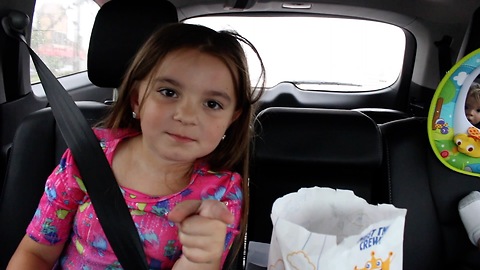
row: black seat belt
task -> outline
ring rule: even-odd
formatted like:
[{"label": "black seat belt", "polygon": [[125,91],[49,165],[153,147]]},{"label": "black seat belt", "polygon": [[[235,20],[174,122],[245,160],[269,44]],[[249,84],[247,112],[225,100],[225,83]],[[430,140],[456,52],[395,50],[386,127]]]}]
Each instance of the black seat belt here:
[{"label": "black seat belt", "polygon": [[451,49],[451,44],[453,40],[451,36],[444,35],[441,40],[437,41],[434,42],[435,46],[436,46],[438,51],[439,71],[440,78],[443,78],[448,71],[452,68]]},{"label": "black seat belt", "polygon": [[123,268],[132,270],[143,269],[148,269],[146,257],[139,235],[117,182],[99,142],[92,129],[73,100],[53,74],[34,51],[29,47],[22,30],[29,24],[29,17],[19,12],[11,12],[8,16],[2,19],[2,25],[6,33],[22,42],[27,47],[37,71],[59,128],[67,145],[71,151],[80,171],[89,196],[103,230],[111,246]]}]

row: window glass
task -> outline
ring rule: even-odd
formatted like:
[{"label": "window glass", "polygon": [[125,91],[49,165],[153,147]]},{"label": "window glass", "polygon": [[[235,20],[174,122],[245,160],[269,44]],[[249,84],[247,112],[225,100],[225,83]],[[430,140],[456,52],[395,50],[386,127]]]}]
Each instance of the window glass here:
[{"label": "window glass", "polygon": [[[338,18],[286,16],[283,13],[282,17],[234,16],[199,17],[190,19],[184,22],[204,25],[216,30],[227,29],[234,30],[252,42],[258,50],[265,64],[267,85],[271,87],[281,82],[294,82],[299,88],[307,90],[354,91],[362,91],[382,89],[391,85],[396,81],[402,68],[405,46],[405,34],[401,29],[395,26],[383,23],[363,20]],[[254,63],[251,59],[255,59],[255,54],[247,50],[253,83],[258,81],[259,65]]]},{"label": "window glass", "polygon": [[[87,66],[86,62],[87,58],[87,54],[91,31],[95,17],[99,9],[99,5],[91,0],[37,0],[34,14],[31,41],[31,47],[40,57],[55,75],[59,77],[85,71]],[[33,63],[31,62],[30,78],[32,83],[40,82]]]}]

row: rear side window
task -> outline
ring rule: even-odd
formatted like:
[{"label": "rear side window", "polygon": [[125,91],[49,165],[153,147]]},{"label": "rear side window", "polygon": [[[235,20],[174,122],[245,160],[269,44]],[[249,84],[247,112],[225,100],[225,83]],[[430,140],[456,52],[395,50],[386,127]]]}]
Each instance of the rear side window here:
[{"label": "rear side window", "polygon": [[[95,17],[99,9],[99,5],[91,0],[37,0],[34,13],[31,41],[31,47],[42,59],[50,69],[54,73],[56,77],[60,77],[80,72],[85,71],[87,67],[86,60],[91,31]],[[31,62],[30,74],[31,82],[34,83],[40,82],[37,73],[33,64]]]},{"label": "rear side window", "polygon": [[[234,30],[248,39],[255,45],[263,59],[267,74],[266,78],[268,87],[272,87],[281,82],[294,82],[300,89],[318,91],[369,91],[385,88],[393,84],[398,78],[402,67],[406,42],[403,30],[398,27],[383,23],[364,20],[338,18],[287,16],[283,13],[282,17],[242,16],[222,16],[193,18],[185,21],[186,23],[201,24],[217,30],[228,29]],[[255,56],[247,50],[252,74],[252,83],[256,82],[258,78],[258,65],[254,63]]]}]

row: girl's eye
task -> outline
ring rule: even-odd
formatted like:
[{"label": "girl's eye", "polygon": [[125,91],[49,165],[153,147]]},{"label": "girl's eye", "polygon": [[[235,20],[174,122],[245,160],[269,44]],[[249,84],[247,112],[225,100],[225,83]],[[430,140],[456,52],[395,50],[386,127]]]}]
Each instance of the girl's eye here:
[{"label": "girl's eye", "polygon": [[167,97],[177,97],[177,93],[174,90],[165,88],[166,89],[160,89],[158,92]]},{"label": "girl's eye", "polygon": [[210,100],[206,102],[206,106],[209,108],[216,110],[222,109],[223,108],[218,102],[211,100]]}]

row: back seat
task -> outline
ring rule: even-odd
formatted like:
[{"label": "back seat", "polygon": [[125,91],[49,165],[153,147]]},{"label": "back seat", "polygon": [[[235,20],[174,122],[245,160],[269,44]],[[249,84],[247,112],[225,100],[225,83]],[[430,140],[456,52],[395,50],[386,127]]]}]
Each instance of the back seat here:
[{"label": "back seat", "polygon": [[367,116],[359,111],[336,109],[270,107],[264,110],[258,114],[255,125],[256,135],[254,140],[250,173],[250,208],[247,233],[247,241],[251,241],[269,243],[271,237],[272,227],[270,217],[271,208],[275,199],[304,187],[319,186],[352,190],[359,196],[374,204],[387,201],[387,190],[379,191],[386,185],[380,185],[383,153],[382,138],[377,124]]},{"label": "back seat", "polygon": [[377,124],[381,124],[396,120],[408,118],[409,116],[408,114],[404,112],[399,110],[380,108],[358,108],[353,110],[359,111],[365,114],[374,120]]},{"label": "back seat", "polygon": [[250,213],[247,234],[247,244],[251,241],[269,243],[272,229],[270,217],[271,207],[275,199],[304,187],[323,186],[334,188],[350,189],[370,203],[388,203],[407,210],[404,239],[403,269],[413,270],[434,269],[479,269],[480,253],[469,240],[458,213],[457,207],[459,200],[473,190],[480,190],[480,179],[450,170],[436,157],[429,143],[427,131],[427,119],[422,117],[414,117],[386,122],[377,126],[367,115],[355,110],[288,108],[268,108],[260,113],[257,118],[256,129],[258,134],[254,140],[250,176]]},{"label": "back seat", "polygon": [[[10,258],[13,254],[25,233],[26,229],[34,214],[45,187],[45,181],[57,164],[66,148],[63,138],[57,126],[50,108],[46,108],[35,112],[26,117],[19,126],[15,135],[9,159],[6,176],[0,199],[0,237],[2,241],[0,248],[0,269],[5,269]],[[109,107],[101,103],[84,101],[77,104],[89,123],[94,125]]]},{"label": "back seat", "polygon": [[404,269],[480,269],[480,264],[468,267],[465,255],[469,254],[478,261],[480,254],[477,249],[469,240],[457,210],[458,202],[469,193],[474,190],[480,190],[480,178],[456,172],[446,167],[435,155],[430,145],[427,132],[427,118],[421,118],[411,118],[394,121],[380,125],[384,144],[385,178],[389,191],[389,203],[401,208],[406,208],[407,212],[404,236]]}]

